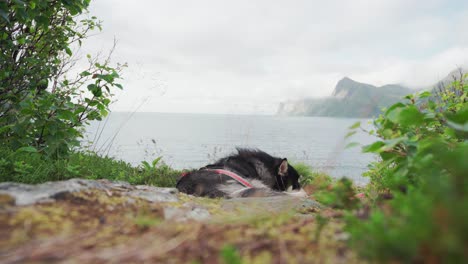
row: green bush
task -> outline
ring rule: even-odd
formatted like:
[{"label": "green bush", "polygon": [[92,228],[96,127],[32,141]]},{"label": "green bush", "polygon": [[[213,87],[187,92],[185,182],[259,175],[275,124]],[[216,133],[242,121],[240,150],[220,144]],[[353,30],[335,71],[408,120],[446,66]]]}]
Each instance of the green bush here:
[{"label": "green bush", "polygon": [[83,15],[91,0],[46,1],[40,0],[19,1],[7,0],[0,2],[0,91],[0,146],[15,150],[25,147],[33,147],[42,154],[52,158],[59,158],[79,144],[78,138],[82,135],[83,126],[90,120],[99,120],[108,113],[112,87],[122,88],[117,82],[122,65],[110,67],[110,57],[101,60],[88,56],[88,66],[74,74],[71,68],[77,58],[72,58],[72,48],[80,45],[91,31],[102,26],[96,17],[87,18]]},{"label": "green bush", "polygon": [[323,172],[314,171],[311,167],[304,163],[296,163],[292,165],[301,176],[300,180],[301,186],[311,193],[312,197],[323,204],[334,208],[349,209],[356,207],[357,203],[356,194],[352,181],[346,178],[335,180],[327,174]]},{"label": "green bush", "polygon": [[66,157],[51,160],[43,155],[30,149],[21,149],[14,151],[4,148],[0,148],[0,182],[10,181],[33,184],[74,178],[119,180],[126,181],[132,184],[146,184],[164,187],[173,187],[181,172],[173,169],[164,164],[160,164],[150,171],[146,170],[142,167],[134,167],[123,161],[118,161],[109,157],[101,157],[93,153],[76,152],[72,152]]},{"label": "green bush", "polygon": [[74,178],[124,180],[134,184],[152,184],[162,186],[174,186],[178,172],[163,164],[154,165],[149,171],[145,166],[135,168],[124,162],[105,157],[100,157],[95,154],[74,151],[78,145],[85,125],[92,120],[99,120],[108,114],[112,88],[123,88],[118,82],[120,72],[125,65],[111,66],[110,55],[104,58],[93,58],[87,54],[88,65],[82,69],[73,68],[75,59],[72,49],[80,46],[90,32],[102,26],[95,16],[87,17],[87,10],[90,0],[47,1],[37,0],[19,1],[7,0],[0,2],[0,68],[0,180],[33,183]]},{"label": "green bush", "polygon": [[317,191],[312,196],[318,201],[325,205],[329,206],[333,208],[344,209],[351,209],[356,208],[358,204],[358,200],[356,197],[356,192],[354,187],[352,181],[347,178],[342,178],[329,184],[326,188],[322,188]]},{"label": "green bush", "polygon": [[299,179],[301,186],[308,186],[314,189],[314,190],[319,189],[324,189],[328,187],[333,181],[332,177],[327,174],[323,172],[317,171],[315,170],[305,163],[300,162],[298,163],[294,163],[293,166],[296,170],[300,176],[300,179]]},{"label": "green bush", "polygon": [[[374,197],[369,210],[361,210],[359,214],[347,216],[347,229],[351,236],[351,245],[356,248],[361,255],[370,259],[380,261],[463,263],[467,259],[466,250],[468,246],[468,128],[468,106],[467,101],[468,87],[462,79],[436,95],[429,92],[407,96],[407,102],[398,103],[390,107],[385,113],[375,120],[376,134],[382,139],[364,147],[364,151],[379,154],[381,161],[372,165],[371,170],[366,174],[371,178],[368,197]],[[381,196],[376,194],[386,194],[386,200]]]}]

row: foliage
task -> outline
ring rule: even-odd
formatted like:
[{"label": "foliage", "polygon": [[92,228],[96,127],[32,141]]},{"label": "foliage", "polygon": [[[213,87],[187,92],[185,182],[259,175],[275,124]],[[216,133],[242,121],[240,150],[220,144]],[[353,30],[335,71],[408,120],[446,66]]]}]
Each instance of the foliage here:
[{"label": "foliage", "polygon": [[313,198],[325,205],[337,208],[347,208],[354,196],[354,192],[351,181],[345,178],[337,181],[333,179],[326,173],[315,171],[308,165],[304,163],[296,163],[292,165],[300,175],[300,183],[308,192],[312,194]]},{"label": "foliage", "polygon": [[162,157],[154,159],[151,166],[148,167],[144,164],[150,164],[146,162],[142,162],[143,166],[138,168],[138,174],[126,180],[133,184],[144,184],[160,186],[167,187],[174,187],[176,184],[177,178],[181,175],[181,171],[175,170],[169,166],[160,161]]},{"label": "foliage", "polygon": [[297,171],[300,176],[300,182],[301,186],[312,185],[316,186],[317,184],[321,186],[326,184],[327,185],[332,180],[329,176],[324,173],[313,170],[310,166],[304,163],[300,162],[299,163],[295,163],[292,165],[296,171]]},{"label": "foliage", "polygon": [[0,2],[0,45],[2,49],[0,56],[0,144],[15,151],[24,147],[33,147],[40,153],[52,158],[57,158],[68,153],[73,147],[78,145],[78,139],[81,135],[83,125],[90,120],[99,120],[108,113],[112,87],[122,88],[117,82],[122,65],[114,68],[110,66],[110,56],[101,62],[88,56],[88,67],[76,75],[71,72],[77,61],[73,56],[72,48],[79,47],[89,32],[101,26],[96,17],[80,19],[88,6],[90,0],[49,1],[39,0],[19,1],[8,0]]},{"label": "foliage", "polygon": [[160,223],[162,220],[159,218],[151,215],[147,212],[140,212],[135,216],[134,221],[135,225],[139,227],[142,230],[146,230]]},{"label": "foliage", "polygon": [[376,133],[381,139],[365,147],[363,151],[377,154],[381,157],[381,161],[372,165],[367,175],[371,178],[369,193],[380,194],[367,196],[375,198],[369,210],[356,216],[349,216],[347,228],[351,235],[351,244],[365,257],[380,261],[433,262],[461,263],[467,258],[466,251],[468,244],[468,189],[467,173],[468,169],[468,106],[467,102],[468,86],[461,79],[452,84],[451,88],[435,96],[430,92],[406,96],[407,101],[395,104],[386,110],[384,114],[375,120]]},{"label": "foliage", "polygon": [[158,163],[161,161],[162,157],[157,157],[159,158],[154,159],[150,165],[147,161],[142,161],[142,164],[144,171],[148,173],[152,173],[156,171],[158,167]]},{"label": "foliage", "polygon": [[109,157],[101,157],[93,153],[75,152],[71,152],[68,157],[51,160],[37,152],[26,149],[20,149],[15,151],[5,148],[0,148],[0,182],[9,181],[27,183],[40,183],[50,181],[64,180],[72,178],[99,179],[119,180],[126,181],[132,184],[147,184],[165,187],[173,187],[180,172],[171,168],[163,163],[151,171],[146,171],[136,167],[132,167],[129,163],[115,160]]},{"label": "foliage", "polygon": [[355,188],[351,180],[344,178],[337,180],[332,179],[330,176],[322,172],[314,171],[311,167],[304,163],[295,163],[293,166],[300,175],[301,175],[300,180],[301,185],[306,189],[308,193],[311,193],[314,199],[325,205],[335,208],[348,209],[355,208],[357,204]]},{"label": "foliage", "polygon": [[238,252],[236,248],[230,245],[225,245],[220,251],[220,255],[223,262],[223,263],[230,264],[240,264],[242,263],[242,259]]},{"label": "foliage", "polygon": [[356,193],[352,181],[347,178],[342,178],[332,183],[325,188],[320,189],[312,195],[314,198],[321,203],[334,208],[347,209],[351,209],[356,208],[358,201],[356,197]]}]

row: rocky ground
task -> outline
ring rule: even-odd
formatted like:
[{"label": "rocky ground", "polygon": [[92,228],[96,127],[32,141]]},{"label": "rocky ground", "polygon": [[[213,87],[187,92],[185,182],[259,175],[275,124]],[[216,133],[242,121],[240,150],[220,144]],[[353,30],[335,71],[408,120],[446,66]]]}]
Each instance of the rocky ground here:
[{"label": "rocky ground", "polygon": [[153,262],[160,263],[351,263],[361,262],[346,245],[347,234],[342,231],[341,212],[324,207],[310,199],[287,197],[234,199],[230,200],[198,198],[179,193],[174,188],[160,188],[149,186],[133,186],[124,182],[98,181],[74,179],[66,181],[47,183],[39,185],[28,185],[13,183],[0,183],[0,263],[50,263],[54,262],[77,263],[102,263],[106,262],[143,263]]}]

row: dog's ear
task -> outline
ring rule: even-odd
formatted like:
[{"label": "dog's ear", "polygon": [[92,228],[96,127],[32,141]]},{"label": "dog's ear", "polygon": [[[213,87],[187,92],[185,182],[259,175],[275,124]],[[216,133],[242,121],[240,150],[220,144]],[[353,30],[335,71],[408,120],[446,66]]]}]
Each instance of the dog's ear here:
[{"label": "dog's ear", "polygon": [[281,176],[285,176],[287,174],[288,170],[288,163],[286,158],[284,158],[281,162],[281,163],[278,168],[278,174]]}]

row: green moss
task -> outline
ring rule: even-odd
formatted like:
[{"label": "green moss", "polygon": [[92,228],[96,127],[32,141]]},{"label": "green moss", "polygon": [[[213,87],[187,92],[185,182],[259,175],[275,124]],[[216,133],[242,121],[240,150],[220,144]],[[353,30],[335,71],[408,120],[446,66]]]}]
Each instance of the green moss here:
[{"label": "green moss", "polygon": [[7,194],[0,194],[0,208],[14,205],[15,203],[15,198]]}]

